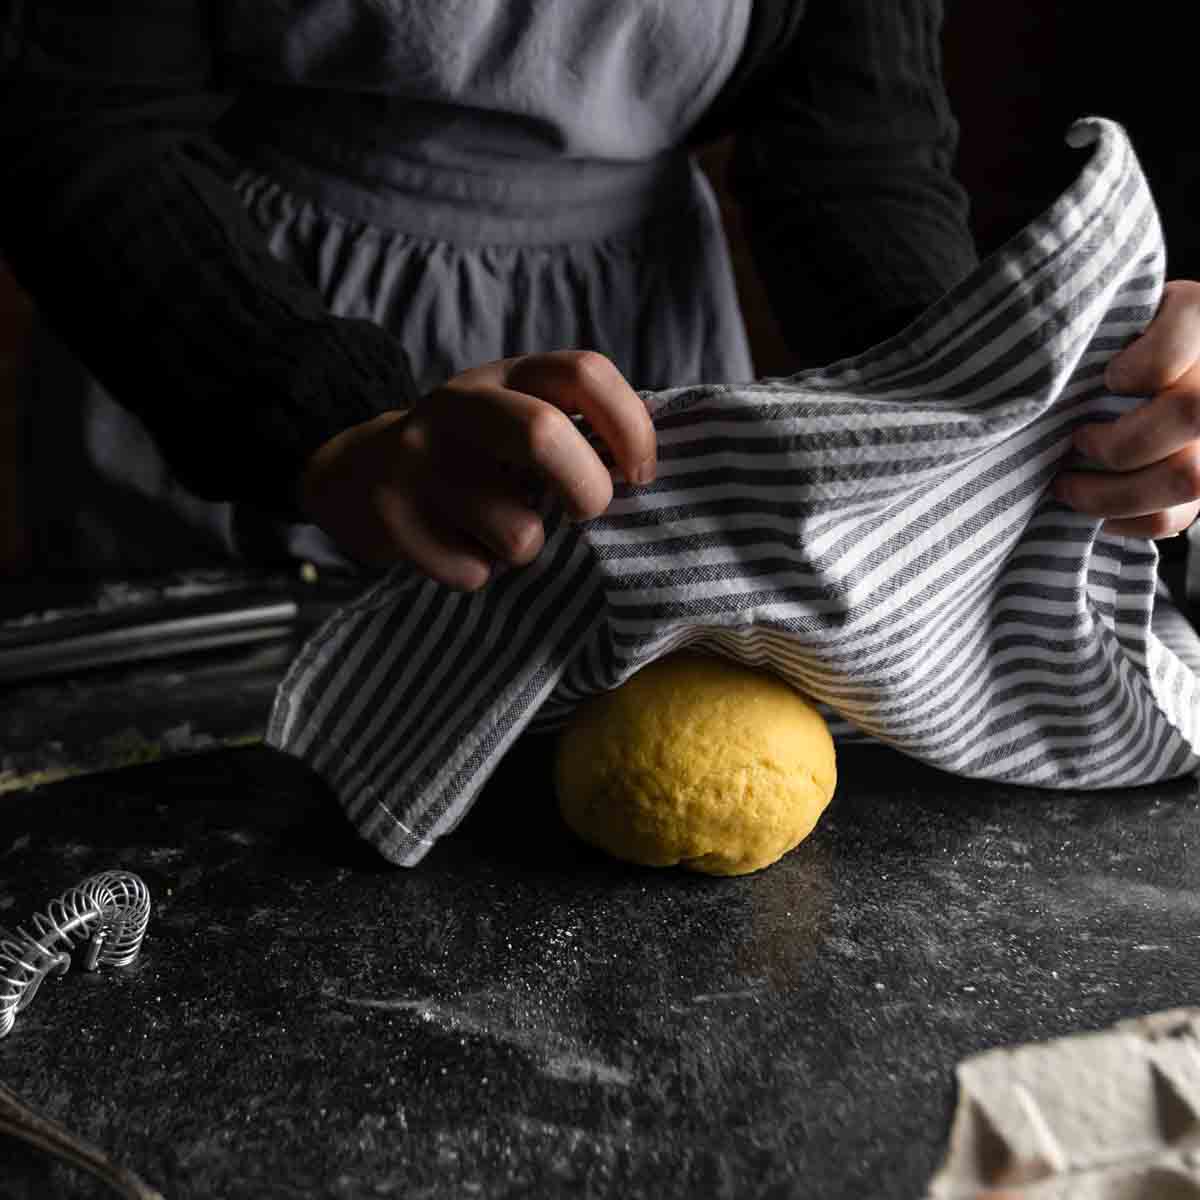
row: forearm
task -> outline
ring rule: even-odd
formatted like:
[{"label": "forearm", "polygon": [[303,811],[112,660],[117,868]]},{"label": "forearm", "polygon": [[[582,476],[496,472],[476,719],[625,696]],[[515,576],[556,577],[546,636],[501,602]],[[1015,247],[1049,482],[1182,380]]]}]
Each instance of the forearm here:
[{"label": "forearm", "polygon": [[414,388],[402,350],[385,332],[367,322],[335,318],[306,279],[274,259],[230,185],[234,168],[206,132],[214,108],[190,79],[122,87],[60,79],[36,61],[31,67],[9,63],[0,96],[0,145],[9,173],[0,198],[0,247],[45,317],[114,396],[143,419],[183,483],[209,498],[244,500],[294,515],[294,485],[302,465],[319,445],[348,426],[412,401]]},{"label": "forearm", "polygon": [[802,362],[821,362],[857,352],[895,331],[968,273],[975,261],[965,195],[951,173],[957,131],[940,81],[940,7],[922,0],[876,6],[868,0],[814,0],[795,50],[755,99],[755,115],[738,138],[733,177],[735,190],[746,209],[752,249],[786,340]]}]

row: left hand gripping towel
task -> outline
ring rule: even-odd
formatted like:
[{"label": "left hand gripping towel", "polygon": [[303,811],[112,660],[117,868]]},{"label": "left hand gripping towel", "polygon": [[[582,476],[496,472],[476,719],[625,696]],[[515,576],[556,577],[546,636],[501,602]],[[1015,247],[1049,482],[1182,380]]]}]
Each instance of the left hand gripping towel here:
[{"label": "left hand gripping towel", "polygon": [[330,620],[304,649],[279,690],[267,740],[312,765],[332,786],[356,828],[389,860],[411,866],[459,820],[521,731],[553,728],[584,697],[615,687],[649,662],[682,646],[707,649],[774,672],[836,714],[844,727],[959,775],[1046,787],[1091,788],[1147,783],[1196,770],[1199,699],[1193,672],[1152,631],[1157,555],[1152,542],[1104,535],[1099,522],[1056,503],[1046,489],[1068,455],[1073,428],[1139,402],[1104,390],[1104,364],[1148,324],[1160,301],[1165,257],[1154,204],[1125,133],[1113,122],[1093,117],[1072,126],[1067,141],[1089,153],[1077,180],[1052,206],[900,334],[856,357],[789,377],[745,385],[691,387],[644,395],[659,434],[659,479],[647,487],[620,485],[604,517],[577,526],[549,506],[544,550],[532,566],[497,572],[484,590],[463,595],[399,568]]}]

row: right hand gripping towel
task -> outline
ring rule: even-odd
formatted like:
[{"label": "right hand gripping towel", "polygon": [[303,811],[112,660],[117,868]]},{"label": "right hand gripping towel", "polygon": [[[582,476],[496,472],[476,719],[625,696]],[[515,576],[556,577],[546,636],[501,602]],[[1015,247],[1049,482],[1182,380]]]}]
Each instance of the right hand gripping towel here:
[{"label": "right hand gripping towel", "polygon": [[[1196,675],[1153,629],[1157,554],[1152,542],[1104,535],[1099,522],[1058,505],[1047,489],[1069,454],[1072,429],[1140,402],[1107,393],[1102,378],[1108,359],[1144,329],[1158,308],[1165,254],[1154,204],[1125,133],[1111,121],[1091,117],[1072,126],[1067,141],[1088,154],[1076,181],[1050,208],[897,336],[854,358],[792,376],[745,385],[691,387],[645,395],[659,438],[659,478],[648,487],[621,485],[604,517],[576,526],[552,503],[545,508],[546,546],[531,567],[502,571],[480,592],[461,595],[399,567],[327,623],[304,649],[279,690],[267,740],[310,764],[329,782],[358,831],[391,861],[411,866],[462,817],[504,754],[523,730],[552,730],[586,697],[616,687],[643,666],[683,646],[710,650],[777,674],[835,714],[837,731],[876,740],[950,773],[1048,788],[1096,788],[1153,782],[1196,770],[1199,705]],[[1200,645],[1190,627],[1177,621],[1171,644],[1199,662]]]}]

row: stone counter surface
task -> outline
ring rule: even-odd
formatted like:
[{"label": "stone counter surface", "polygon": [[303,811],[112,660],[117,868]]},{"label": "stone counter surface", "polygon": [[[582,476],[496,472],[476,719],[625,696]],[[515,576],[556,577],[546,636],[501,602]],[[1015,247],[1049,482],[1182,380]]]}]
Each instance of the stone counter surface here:
[{"label": "stone counter surface", "polygon": [[[0,1045],[0,1081],[175,1199],[206,1198],[715,1197],[919,1197],[942,1156],[954,1103],[954,1064],[974,1050],[1103,1027],[1122,1017],[1200,1001],[1200,808],[1196,780],[1105,794],[1055,794],[962,782],[875,747],[843,749],[839,793],[809,841],[766,872],[729,880],[619,865],[575,841],[558,820],[549,788],[549,742],[528,739],[515,750],[468,820],[415,870],[392,869],[357,840],[322,788],[304,768],[264,748],[216,751],[6,795],[0,808],[0,923],[13,925],[92,872],[119,866],[142,874],[155,906],[142,956],[132,968],[49,980]],[[103,1187],[12,1140],[0,1139],[0,1198],[26,1200],[108,1196]]]}]

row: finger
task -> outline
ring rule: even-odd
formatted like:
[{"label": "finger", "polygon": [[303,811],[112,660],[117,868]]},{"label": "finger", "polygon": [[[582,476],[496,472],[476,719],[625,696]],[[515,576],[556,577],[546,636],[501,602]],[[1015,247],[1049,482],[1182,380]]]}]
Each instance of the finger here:
[{"label": "finger", "polygon": [[1187,447],[1148,467],[1129,472],[1085,471],[1065,471],[1055,479],[1051,490],[1058,500],[1080,512],[1106,518],[1142,517],[1200,500],[1200,443],[1191,443]]},{"label": "finger", "polygon": [[464,445],[489,458],[505,461],[520,470],[531,470],[561,495],[570,514],[581,520],[601,514],[612,500],[612,478],[596,450],[589,444],[567,414],[580,413],[588,417],[613,453],[622,472],[638,482],[648,482],[654,475],[655,432],[644,404],[615,367],[601,355],[582,351],[560,351],[495,362],[460,374],[433,395],[424,410],[425,418],[441,431],[434,444],[451,448]]},{"label": "finger", "polygon": [[427,514],[407,497],[390,489],[377,497],[376,506],[379,527],[365,549],[369,557],[364,560],[376,565],[390,565],[399,558],[409,560],[426,575],[452,589],[470,592],[482,588],[491,577],[491,565],[477,542],[448,525]]},{"label": "finger", "polygon": [[1200,513],[1200,503],[1168,509],[1145,517],[1116,519],[1103,522],[1104,532],[1121,536],[1161,539],[1183,534],[1195,521]]},{"label": "finger", "polygon": [[362,564],[385,567],[406,559],[426,575],[454,589],[472,591],[484,586],[491,574],[491,564],[481,545],[427,514],[418,497],[429,490],[428,430],[420,419],[400,413],[388,413],[342,432],[320,447],[304,470],[296,494],[302,510],[324,528],[345,551]]},{"label": "finger", "polygon": [[1145,332],[1110,361],[1105,376],[1107,387],[1119,394],[1152,394],[1170,386],[1200,361],[1200,283],[1192,281],[1172,281],[1166,285],[1159,309]]},{"label": "finger", "polygon": [[505,463],[515,473],[538,480],[558,492],[572,517],[584,520],[601,514],[612,500],[613,482],[599,455],[561,409],[537,397],[491,383],[482,385],[465,373],[437,392],[428,403],[422,417],[435,433],[430,439],[447,472],[457,472],[464,455]]},{"label": "finger", "polygon": [[612,480],[600,457],[564,412],[539,398],[499,387],[474,395],[449,388],[440,396],[431,422],[444,428],[449,436],[438,439],[439,454],[456,456],[458,461],[446,461],[446,470],[456,468],[464,454],[478,460],[489,454],[519,474],[539,480],[559,493],[569,513],[578,520],[600,515],[612,500]]},{"label": "finger", "polygon": [[526,508],[535,511],[543,504],[545,495],[545,483],[539,472],[526,468],[520,468],[502,461],[492,460],[486,466],[497,474],[497,487],[507,495],[516,499]]},{"label": "finger", "polygon": [[1150,400],[1113,421],[1080,426],[1073,435],[1073,444],[1085,457],[1113,470],[1128,471],[1155,464],[1200,438],[1200,366],[1183,374],[1175,384],[1161,391]]},{"label": "finger", "polygon": [[648,483],[654,478],[656,466],[656,433],[645,404],[611,361],[601,354],[590,351],[558,351],[510,360],[505,381],[508,387],[537,396],[567,413],[583,415],[609,449],[626,479],[635,483]]},{"label": "finger", "polygon": [[463,534],[483,545],[494,557],[513,565],[525,565],[534,560],[544,545],[544,531],[540,518],[521,497],[513,494],[498,481],[489,485],[444,487],[439,490],[436,501],[441,516]]}]

